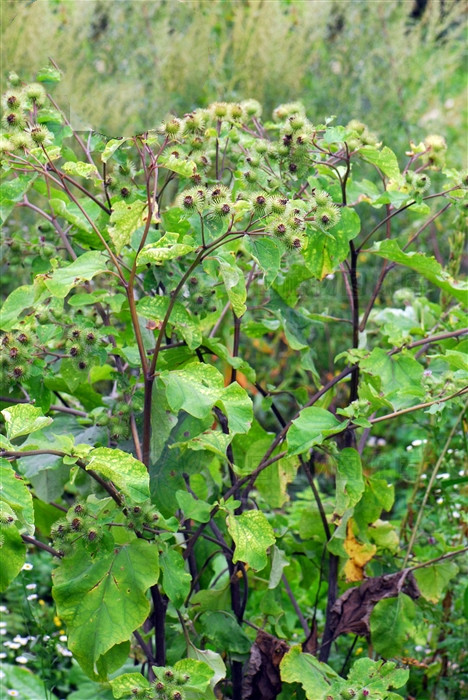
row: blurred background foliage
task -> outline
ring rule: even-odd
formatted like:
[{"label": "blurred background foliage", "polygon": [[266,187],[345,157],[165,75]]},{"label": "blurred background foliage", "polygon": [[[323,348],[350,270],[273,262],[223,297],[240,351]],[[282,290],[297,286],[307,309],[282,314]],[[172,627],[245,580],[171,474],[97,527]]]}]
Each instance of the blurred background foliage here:
[{"label": "blurred background foliage", "polygon": [[402,154],[411,138],[418,139],[430,132],[441,132],[458,154],[461,165],[466,150],[462,137],[467,105],[465,84],[467,4],[461,0],[222,0],[2,0],[2,80],[13,69],[26,81],[52,57],[64,73],[59,102],[68,103],[74,127],[97,129],[109,135],[137,133],[153,127],[170,111],[181,113],[217,100],[239,100],[253,96],[269,111],[281,102],[301,99],[312,121],[321,122],[327,115],[336,115],[338,123],[360,118]]}]

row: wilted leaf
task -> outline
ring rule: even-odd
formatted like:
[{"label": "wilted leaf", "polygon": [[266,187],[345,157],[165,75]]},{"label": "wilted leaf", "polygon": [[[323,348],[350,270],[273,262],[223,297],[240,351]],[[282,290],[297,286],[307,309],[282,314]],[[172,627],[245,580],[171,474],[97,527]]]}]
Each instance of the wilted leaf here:
[{"label": "wilted leaf", "polygon": [[357,582],[363,580],[364,576],[364,567],[373,557],[377,550],[376,546],[368,543],[362,544],[357,541],[353,533],[352,518],[347,522],[347,535],[344,544],[344,548],[349,557],[345,565],[344,570],[347,582]]}]

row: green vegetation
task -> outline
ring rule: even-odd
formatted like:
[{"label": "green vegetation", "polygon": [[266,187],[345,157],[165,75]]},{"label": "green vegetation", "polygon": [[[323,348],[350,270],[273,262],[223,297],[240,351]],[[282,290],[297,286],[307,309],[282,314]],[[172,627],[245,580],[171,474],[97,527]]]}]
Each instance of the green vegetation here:
[{"label": "green vegetation", "polygon": [[[251,2],[138,3],[81,2],[9,2],[2,18],[8,56],[0,138],[0,207],[3,302],[0,312],[0,631],[2,636],[0,696],[28,699],[110,700],[135,697],[150,700],[347,700],[461,700],[466,695],[466,624],[468,617],[466,422],[468,364],[467,286],[461,273],[468,204],[468,174],[461,169],[460,113],[449,123],[447,100],[460,100],[462,8],[458,2],[428,2],[418,18],[411,3],[347,3]],[[37,64],[54,48],[58,50],[47,67]],[[371,38],[379,31],[389,39],[377,45]],[[429,129],[428,108],[441,131]],[[76,37],[73,55],[64,43]],[[351,60],[366,47],[367,59]],[[99,131],[82,128],[85,118]]]},{"label": "green vegetation", "polygon": [[171,111],[180,114],[220,99],[237,101],[250,98],[260,100],[268,114],[279,103],[300,99],[313,119],[320,122],[333,113],[341,124],[353,118],[361,119],[402,154],[408,142],[426,133],[441,132],[455,147],[451,158],[460,164],[465,148],[460,129],[466,114],[464,54],[466,50],[464,4],[455,0],[430,0],[419,18],[412,17],[413,1],[393,2],[369,2],[365,0],[319,2],[250,0],[216,0],[117,2],[58,0],[42,0],[37,2],[13,1],[3,3],[3,66],[31,79],[51,55],[65,73],[60,102],[72,115],[75,128],[90,127],[109,135],[132,134],[152,128]]}]

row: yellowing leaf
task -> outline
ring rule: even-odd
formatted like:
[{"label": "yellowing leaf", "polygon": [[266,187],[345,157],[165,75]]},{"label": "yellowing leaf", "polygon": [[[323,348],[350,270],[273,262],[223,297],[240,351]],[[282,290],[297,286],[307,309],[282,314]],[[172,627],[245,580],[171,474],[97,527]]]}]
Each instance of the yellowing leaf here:
[{"label": "yellowing leaf", "polygon": [[357,582],[363,580],[364,568],[367,563],[373,558],[377,550],[376,546],[372,544],[362,544],[357,541],[354,535],[352,524],[352,518],[347,523],[347,535],[344,544],[344,548],[349,557],[349,559],[345,566],[344,570],[346,577],[346,581],[351,582]]}]

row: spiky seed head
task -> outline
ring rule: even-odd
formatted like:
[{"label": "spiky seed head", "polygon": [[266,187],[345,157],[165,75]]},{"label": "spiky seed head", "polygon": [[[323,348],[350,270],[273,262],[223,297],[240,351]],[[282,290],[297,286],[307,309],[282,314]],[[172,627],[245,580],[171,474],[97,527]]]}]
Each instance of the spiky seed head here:
[{"label": "spiky seed head", "polygon": [[289,201],[286,197],[276,195],[269,198],[269,209],[272,211],[270,212],[279,214],[284,212],[286,208]]},{"label": "spiky seed head", "polygon": [[33,103],[39,107],[43,106],[46,101],[46,92],[43,86],[39,83],[32,83],[27,85],[23,89],[23,93],[28,100]]},{"label": "spiky seed head", "polygon": [[320,207],[325,206],[331,201],[330,196],[325,190],[316,190],[314,194],[314,199],[317,206]]},{"label": "spiky seed head", "polygon": [[11,134],[11,142],[15,150],[29,150],[35,146],[28,132],[23,131],[19,131]]},{"label": "spiky seed head", "polygon": [[220,119],[227,116],[229,109],[229,105],[225,102],[216,102],[211,105],[211,110],[213,114],[216,118]]},{"label": "spiky seed head", "polygon": [[31,128],[29,132],[33,142],[39,145],[52,143],[52,135],[50,131],[46,127],[38,125]]},{"label": "spiky seed head", "polygon": [[260,104],[257,100],[251,99],[247,99],[242,102],[241,105],[245,113],[249,117],[260,117],[262,112],[262,108]]},{"label": "spiky seed head", "polygon": [[6,138],[7,137],[0,136],[0,155],[10,152],[14,150],[14,147],[10,139]]},{"label": "spiky seed head", "polygon": [[356,132],[359,135],[363,134],[366,129],[367,128],[365,124],[358,120],[354,119],[347,124],[347,128],[351,130]]},{"label": "spiky seed head", "polygon": [[158,130],[159,132],[168,136],[173,137],[179,134],[182,130],[183,126],[183,122],[174,116],[173,118],[163,121]]},{"label": "spiky seed head", "polygon": [[7,91],[2,97],[2,107],[5,112],[20,112],[24,107],[24,102],[21,97],[19,93],[15,91]]},{"label": "spiky seed head", "polygon": [[445,140],[441,135],[433,134],[428,136],[424,139],[424,143],[427,148],[432,150],[435,152],[445,151],[447,148],[447,144]]},{"label": "spiky seed head", "polygon": [[75,517],[71,522],[71,529],[75,531],[79,531],[81,529],[82,525],[82,519],[78,517]]},{"label": "spiky seed head", "polygon": [[236,103],[234,103],[230,105],[229,110],[229,116],[232,120],[237,121],[242,119],[244,115],[244,113],[243,109],[241,105]]}]

